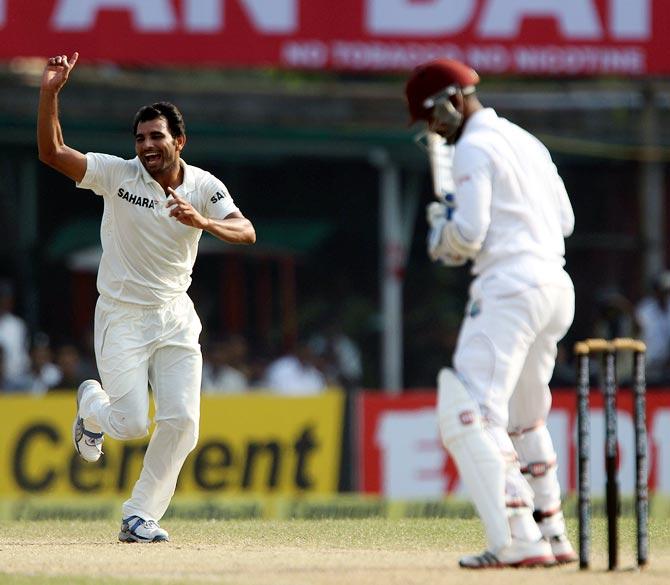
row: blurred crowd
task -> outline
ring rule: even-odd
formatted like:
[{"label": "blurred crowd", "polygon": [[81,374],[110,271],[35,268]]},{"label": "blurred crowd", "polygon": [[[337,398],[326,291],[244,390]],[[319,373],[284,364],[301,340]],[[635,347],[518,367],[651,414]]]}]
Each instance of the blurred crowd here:
[{"label": "blurred crowd", "polygon": [[203,367],[202,392],[209,394],[221,394],[260,389],[287,395],[313,395],[335,386],[354,391],[360,385],[363,371],[360,351],[356,344],[335,326],[307,339],[298,341],[293,350],[271,358],[255,352],[250,352],[246,339],[240,335],[230,335],[206,341],[203,347]]},{"label": "blurred crowd", "polygon": [[[670,271],[666,270],[657,275],[650,284],[647,294],[635,304],[616,287],[604,287],[596,293],[590,337],[607,339],[622,338],[639,338],[646,344],[646,378],[649,385],[670,386]],[[557,363],[552,381],[556,385],[573,385],[575,380],[575,366],[573,361],[571,348],[563,344],[558,347]],[[620,384],[625,385],[631,383],[633,371],[633,355],[629,352],[619,355],[617,361],[617,377]],[[591,360],[593,382],[597,379],[599,365],[597,360]]]},{"label": "blurred crowd", "polygon": [[[360,348],[342,329],[335,318],[323,325],[317,333],[298,341],[290,352],[275,354],[253,350],[245,336],[236,334],[222,335],[204,333],[202,391],[208,394],[221,394],[265,390],[280,394],[301,395],[317,394],[334,385],[352,392],[362,384],[363,366]],[[31,333],[23,320],[14,310],[14,289],[11,281],[0,279],[0,393],[24,393],[37,395],[64,390],[75,390],[83,380],[97,377],[91,333],[85,340],[67,340],[54,344],[47,333]],[[647,295],[634,304],[617,288],[607,287],[597,291],[590,327],[590,336],[610,339],[617,337],[633,337],[642,339],[647,345],[647,380],[650,385],[670,386],[670,271],[664,271],[651,283]],[[572,386],[575,382],[575,367],[571,346],[567,340],[559,346],[552,386]],[[631,380],[634,356],[623,354],[617,362],[619,383],[626,385]],[[597,380],[599,364],[592,359],[593,381]]]},{"label": "blurred crowd", "polygon": [[[202,392],[209,394],[236,393],[257,390],[268,390],[279,394],[302,395],[316,394],[334,386],[354,391],[360,385],[363,372],[361,354],[357,345],[332,321],[315,335],[297,342],[291,351],[276,356],[252,351],[243,335],[203,336],[203,361]],[[52,344],[49,334],[41,332],[31,335],[23,319],[14,313],[14,290],[11,281],[0,281],[0,393],[20,393],[38,395],[65,390],[75,390],[84,379],[98,378],[91,335],[84,343],[70,341]]]}]

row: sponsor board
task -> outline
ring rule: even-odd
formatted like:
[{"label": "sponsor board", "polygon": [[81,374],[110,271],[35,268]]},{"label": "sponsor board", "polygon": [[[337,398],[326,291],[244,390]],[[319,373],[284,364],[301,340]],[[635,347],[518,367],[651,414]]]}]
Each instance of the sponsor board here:
[{"label": "sponsor board", "polygon": [[145,65],[187,63],[218,65],[378,71],[406,70],[427,59],[445,55],[463,60],[482,72],[542,75],[640,75],[670,73],[670,41],[666,32],[670,26],[670,6],[663,0],[434,0],[340,0],[334,13],[330,0],[81,0],[0,0],[0,58],[61,54],[79,50],[86,59]]},{"label": "sponsor board", "polygon": [[[327,494],[337,491],[343,420],[343,394],[334,390],[314,397],[280,397],[262,393],[202,398],[200,436],[196,449],[189,455],[179,478],[176,494],[225,495],[254,494]],[[95,464],[84,462],[75,452],[72,444],[71,429],[75,408],[74,394],[35,397],[10,396],[0,397],[0,497],[34,494],[44,496],[128,494],[138,477],[149,439],[122,442],[106,437],[104,445],[105,455]]]},{"label": "sponsor board", "polygon": [[[364,393],[358,399],[358,474],[360,491],[396,499],[438,498],[448,494],[465,495],[454,463],[441,445],[435,410],[436,392],[415,392],[397,396],[387,396],[377,393]],[[647,396],[647,417],[650,490],[663,495],[670,495],[670,389],[649,389]],[[573,389],[553,390],[553,406],[547,422],[558,458],[558,474],[564,492],[574,492],[576,484],[576,395]],[[618,397],[618,469],[620,490],[625,497],[633,494],[635,477],[635,449],[631,393],[620,390]],[[590,465],[592,490],[595,495],[604,494],[605,478],[604,451],[604,417],[601,393],[593,392],[591,396],[591,416]]]}]

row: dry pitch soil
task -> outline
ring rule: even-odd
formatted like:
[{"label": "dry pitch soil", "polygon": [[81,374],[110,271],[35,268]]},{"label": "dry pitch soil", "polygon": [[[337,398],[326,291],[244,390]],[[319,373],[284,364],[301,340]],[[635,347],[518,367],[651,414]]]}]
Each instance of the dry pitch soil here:
[{"label": "dry pitch soil", "polygon": [[386,548],[375,535],[371,539],[373,545],[366,547],[359,533],[353,540],[346,532],[339,543],[336,536],[324,543],[307,534],[303,540],[294,534],[289,537],[290,544],[282,544],[277,537],[266,538],[255,533],[238,533],[230,537],[212,537],[206,534],[201,538],[186,534],[187,530],[172,532],[172,542],[147,545],[121,544],[95,530],[87,536],[78,525],[76,530],[52,530],[33,522],[34,533],[14,538],[6,530],[7,526],[0,526],[0,583],[46,583],[50,585],[80,583],[117,583],[127,585],[161,583],[217,583],[229,585],[435,585],[459,583],[495,585],[518,584],[520,580],[536,578],[551,579],[551,585],[596,584],[650,584],[666,585],[670,583],[670,553],[667,549],[652,551],[651,565],[642,571],[632,569],[632,555],[622,550],[621,570],[614,573],[607,572],[605,555],[599,552],[593,556],[593,569],[580,572],[575,564],[543,569],[518,569],[466,571],[457,567],[459,556],[473,552],[469,542],[452,542],[447,546],[420,548],[401,539],[392,541]]}]

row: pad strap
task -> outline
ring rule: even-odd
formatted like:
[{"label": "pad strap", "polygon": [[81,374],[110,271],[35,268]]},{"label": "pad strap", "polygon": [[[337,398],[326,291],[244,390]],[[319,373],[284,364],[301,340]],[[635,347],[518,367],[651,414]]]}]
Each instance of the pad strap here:
[{"label": "pad strap", "polygon": [[544,476],[550,469],[557,465],[557,460],[546,462],[536,462],[530,463],[525,466],[521,468],[521,473],[525,475],[529,475],[535,478]]}]

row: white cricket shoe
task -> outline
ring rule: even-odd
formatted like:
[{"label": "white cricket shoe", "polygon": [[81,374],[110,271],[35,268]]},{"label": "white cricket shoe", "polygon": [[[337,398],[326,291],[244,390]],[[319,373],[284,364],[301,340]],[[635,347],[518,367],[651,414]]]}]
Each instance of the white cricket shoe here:
[{"label": "white cricket shoe", "polygon": [[534,542],[513,538],[511,544],[494,551],[486,551],[478,555],[467,556],[460,559],[459,567],[470,569],[478,569],[516,567],[548,567],[556,564],[556,560],[552,552],[551,545],[544,539]]},{"label": "white cricket shoe", "polygon": [[559,535],[553,536],[548,539],[557,563],[562,564],[577,562],[578,557],[565,533]]},{"label": "white cricket shoe", "polygon": [[122,542],[136,542],[140,543],[161,542],[169,541],[169,537],[168,532],[160,527],[157,521],[150,520],[146,521],[140,517],[134,515],[122,520],[121,528],[118,539]]},{"label": "white cricket shoe", "polygon": [[73,425],[72,433],[74,446],[81,457],[88,462],[96,462],[102,454],[102,445],[104,438],[102,431],[97,433],[85,429],[83,418],[79,417],[79,405],[86,386],[92,382],[98,383],[93,380],[86,380],[79,386],[77,394],[77,413]]}]

